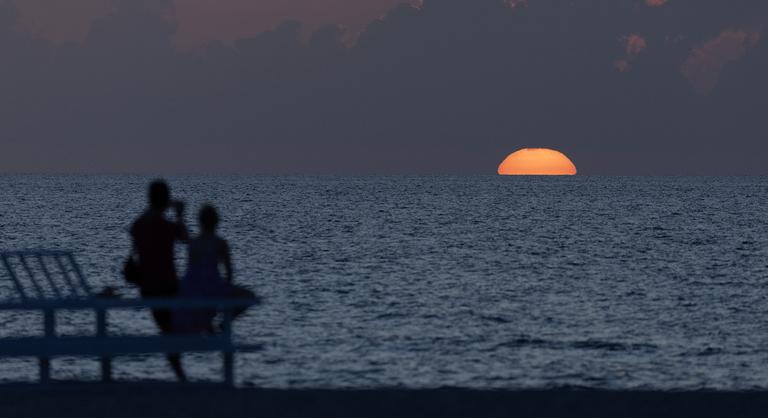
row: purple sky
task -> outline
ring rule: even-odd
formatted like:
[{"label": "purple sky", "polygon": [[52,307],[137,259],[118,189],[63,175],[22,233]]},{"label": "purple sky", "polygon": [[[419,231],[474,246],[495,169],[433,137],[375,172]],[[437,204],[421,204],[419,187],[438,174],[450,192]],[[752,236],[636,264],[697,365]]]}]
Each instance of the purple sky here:
[{"label": "purple sky", "polygon": [[319,173],[493,173],[507,154],[523,147],[549,147],[564,151],[584,174],[768,174],[768,117],[768,3],[764,0],[433,0],[396,6],[397,1],[321,0],[0,0],[0,116],[0,172],[156,172]]}]

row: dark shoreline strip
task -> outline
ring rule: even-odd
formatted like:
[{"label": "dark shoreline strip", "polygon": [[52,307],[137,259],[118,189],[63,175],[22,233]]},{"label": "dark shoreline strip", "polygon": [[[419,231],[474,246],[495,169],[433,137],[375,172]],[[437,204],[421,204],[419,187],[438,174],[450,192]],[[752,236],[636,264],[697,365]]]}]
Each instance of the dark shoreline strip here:
[{"label": "dark shoreline strip", "polygon": [[369,390],[323,390],[229,389],[216,386],[184,386],[129,383],[108,385],[92,384],[64,384],[47,387],[31,386],[0,386],[0,417],[82,418],[86,417],[133,418],[259,417],[386,418],[419,417],[576,417],[637,418],[666,417],[680,418],[693,417],[768,417],[768,392],[719,392],[713,391],[679,392],[573,390],[508,391],[449,389],[419,390],[391,389]]}]

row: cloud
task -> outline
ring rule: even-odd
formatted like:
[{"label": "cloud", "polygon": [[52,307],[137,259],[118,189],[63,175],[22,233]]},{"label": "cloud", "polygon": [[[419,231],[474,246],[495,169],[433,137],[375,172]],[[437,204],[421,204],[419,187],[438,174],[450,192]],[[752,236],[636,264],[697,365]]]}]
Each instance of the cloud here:
[{"label": "cloud", "polygon": [[632,57],[637,56],[641,52],[647,48],[647,43],[645,39],[641,36],[636,34],[632,34],[624,37],[623,39],[625,46],[627,55]]},{"label": "cloud", "polygon": [[614,67],[620,72],[624,73],[630,70],[632,61],[642,52],[647,48],[647,40],[638,34],[631,34],[622,37],[621,40],[624,46],[625,52],[623,57],[615,61],[614,62]]},{"label": "cloud", "polygon": [[[185,48],[198,47],[215,40],[231,42],[241,38],[252,36],[275,27],[285,20],[299,20],[305,22],[307,30],[311,31],[330,24],[340,24],[348,27],[350,32],[356,33],[362,31],[367,24],[383,15],[403,0],[251,0],[175,0],[174,5],[179,30],[175,36],[175,43]],[[111,13],[114,7],[113,0],[20,0],[18,3],[23,24],[29,31],[56,41],[82,40],[87,33],[92,22]],[[148,6],[144,0],[134,2],[129,0],[120,2],[119,7]],[[168,1],[157,1],[159,5]]]},{"label": "cloud", "polygon": [[653,7],[659,7],[664,5],[669,1],[667,0],[645,0],[645,2],[648,6]]},{"label": "cloud", "polygon": [[527,7],[528,5],[528,0],[506,0],[506,2],[509,6],[510,8]]},{"label": "cloud", "polygon": [[681,67],[681,71],[699,94],[708,95],[716,86],[721,73],[725,66],[744,57],[748,50],[753,47],[760,41],[761,35],[759,31],[752,31],[744,29],[729,29],[721,33],[716,37],[693,49],[685,62]]}]

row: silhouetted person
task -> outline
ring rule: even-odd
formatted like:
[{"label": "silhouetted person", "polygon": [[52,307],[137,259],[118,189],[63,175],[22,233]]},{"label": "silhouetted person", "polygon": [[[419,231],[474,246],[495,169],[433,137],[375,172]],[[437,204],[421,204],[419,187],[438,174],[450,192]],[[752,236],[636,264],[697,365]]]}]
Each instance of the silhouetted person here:
[{"label": "silhouetted person", "polygon": [[[151,183],[149,187],[149,207],[133,224],[130,230],[133,243],[133,254],[138,257],[138,268],[141,278],[139,286],[142,297],[147,298],[172,298],[176,296],[178,291],[178,282],[174,260],[174,248],[176,242],[188,240],[188,232],[183,220],[184,205],[180,202],[173,202],[176,218],[174,223],[165,217],[165,212],[172,204],[168,185],[164,181],[158,180]],[[156,323],[162,334],[169,334],[173,332],[172,319],[172,311],[167,309],[153,309],[152,314]],[[168,359],[178,379],[184,381],[186,377],[181,365],[179,354],[169,354]]]},{"label": "silhouetted person", "polygon": [[[204,299],[255,298],[254,294],[248,290],[232,284],[233,272],[230,251],[227,241],[217,235],[216,230],[220,220],[216,209],[210,205],[204,205],[199,213],[199,221],[201,229],[201,234],[189,243],[188,269],[181,282],[179,294],[180,298]],[[212,322],[216,314],[216,310],[206,309],[188,309],[176,311],[174,318],[174,327],[177,332],[192,333],[214,332]],[[244,312],[245,308],[233,311],[233,319]]]}]

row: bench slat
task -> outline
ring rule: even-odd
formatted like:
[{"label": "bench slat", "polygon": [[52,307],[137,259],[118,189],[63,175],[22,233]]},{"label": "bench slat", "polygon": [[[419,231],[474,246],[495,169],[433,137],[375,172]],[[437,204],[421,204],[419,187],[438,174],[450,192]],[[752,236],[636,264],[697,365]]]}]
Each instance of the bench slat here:
[{"label": "bench slat", "polygon": [[262,344],[237,344],[235,345],[234,346],[234,351],[238,353],[249,352],[256,352],[264,350],[264,345]]},{"label": "bench slat", "polygon": [[32,310],[55,309],[109,309],[132,308],[155,308],[178,309],[206,308],[220,310],[254,306],[260,304],[260,299],[223,299],[219,300],[209,299],[159,299],[144,299],[138,298],[134,299],[112,298],[79,298],[77,299],[43,300],[29,300],[17,302],[0,302],[0,310]]}]

